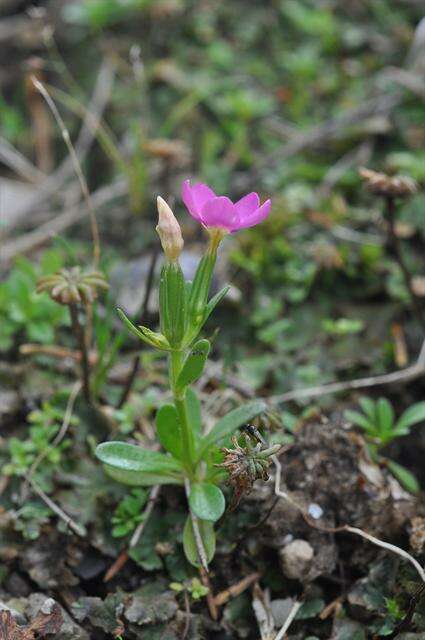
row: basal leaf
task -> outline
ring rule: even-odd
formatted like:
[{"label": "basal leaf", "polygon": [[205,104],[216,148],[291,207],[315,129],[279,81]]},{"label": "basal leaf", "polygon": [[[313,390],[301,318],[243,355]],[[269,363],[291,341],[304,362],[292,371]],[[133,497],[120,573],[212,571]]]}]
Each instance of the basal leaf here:
[{"label": "basal leaf", "polygon": [[104,464],[103,467],[106,474],[116,481],[129,486],[152,486],[158,484],[183,484],[183,476],[162,474],[149,473],[125,470],[114,467]]},{"label": "basal leaf", "polygon": [[407,469],[403,466],[391,460],[388,460],[387,463],[388,468],[395,477],[406,490],[414,494],[418,493],[420,490],[420,486],[418,481],[416,477]]},{"label": "basal leaf", "polygon": [[225,508],[225,499],[223,494],[219,487],[210,483],[203,482],[201,483],[196,483],[192,485],[189,500],[189,504],[192,511],[199,519],[215,522],[223,515]]},{"label": "basal leaf", "polygon": [[115,468],[126,471],[156,474],[179,474],[181,470],[181,466],[178,461],[164,454],[146,449],[135,445],[122,442],[106,442],[97,446],[96,451],[96,455],[101,462]]},{"label": "basal leaf", "polygon": [[421,401],[411,406],[405,411],[397,422],[395,431],[398,432],[400,431],[406,433],[409,428],[410,427],[419,422],[425,421],[425,401]]},{"label": "basal leaf", "polygon": [[[185,554],[189,562],[196,567],[200,567],[201,565],[199,559],[194,532],[190,515],[189,515],[184,526],[183,537],[183,545]],[[210,521],[198,520],[198,524],[203,545],[205,550],[208,564],[212,559],[215,553],[216,539],[213,525]]]}]

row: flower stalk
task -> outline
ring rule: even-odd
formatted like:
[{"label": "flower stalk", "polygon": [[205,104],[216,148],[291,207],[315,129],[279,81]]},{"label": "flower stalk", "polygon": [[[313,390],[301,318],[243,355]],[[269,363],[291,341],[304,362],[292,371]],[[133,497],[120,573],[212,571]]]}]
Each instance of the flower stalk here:
[{"label": "flower stalk", "polygon": [[82,387],[83,394],[85,399],[88,404],[92,404],[92,396],[90,382],[90,369],[88,352],[86,338],[84,329],[80,322],[77,304],[71,303],[68,305],[70,316],[72,329],[77,342],[81,357],[81,365]]}]

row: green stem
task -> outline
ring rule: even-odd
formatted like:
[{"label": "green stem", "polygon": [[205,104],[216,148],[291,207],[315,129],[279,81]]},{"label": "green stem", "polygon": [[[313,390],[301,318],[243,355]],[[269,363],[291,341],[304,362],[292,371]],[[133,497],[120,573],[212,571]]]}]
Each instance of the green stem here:
[{"label": "green stem", "polygon": [[184,354],[182,350],[170,352],[170,383],[173,393],[174,403],[177,410],[180,422],[182,435],[183,455],[183,459],[190,478],[193,478],[194,472],[195,448],[193,434],[189,421],[186,403],[186,391],[177,393],[176,388],[177,379],[182,367]]}]

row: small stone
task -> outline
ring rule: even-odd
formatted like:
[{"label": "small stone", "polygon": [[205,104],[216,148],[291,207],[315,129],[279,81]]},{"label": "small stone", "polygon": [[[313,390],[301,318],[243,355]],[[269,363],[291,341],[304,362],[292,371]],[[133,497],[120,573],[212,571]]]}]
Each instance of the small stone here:
[{"label": "small stone", "polygon": [[303,580],[308,572],[312,562],[314,554],[314,550],[310,544],[304,540],[300,539],[296,539],[283,548],[280,552],[282,567],[284,573],[288,578],[298,580]]},{"label": "small stone", "polygon": [[415,554],[420,555],[425,551],[425,517],[416,516],[411,519],[410,545],[413,550]]},{"label": "small stone", "polygon": [[47,598],[43,604],[40,609],[41,612],[46,615],[50,615],[52,612],[55,602],[52,598]]},{"label": "small stone", "polygon": [[315,503],[311,503],[308,508],[308,512],[311,517],[315,519],[318,519],[322,517],[323,513],[323,509],[319,505]]},{"label": "small stone", "polygon": [[411,283],[412,289],[415,295],[419,297],[424,298],[425,296],[425,276],[419,275],[415,275],[417,276],[413,276]]}]

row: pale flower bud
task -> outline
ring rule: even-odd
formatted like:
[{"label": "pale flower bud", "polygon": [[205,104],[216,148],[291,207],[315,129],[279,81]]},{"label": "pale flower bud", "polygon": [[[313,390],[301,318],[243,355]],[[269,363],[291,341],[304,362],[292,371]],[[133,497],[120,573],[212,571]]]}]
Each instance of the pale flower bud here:
[{"label": "pale flower bud", "polygon": [[165,254],[168,259],[173,262],[177,261],[182,251],[184,243],[179,224],[169,206],[162,197],[158,196],[157,199],[157,205],[159,217],[156,229],[159,236]]}]

